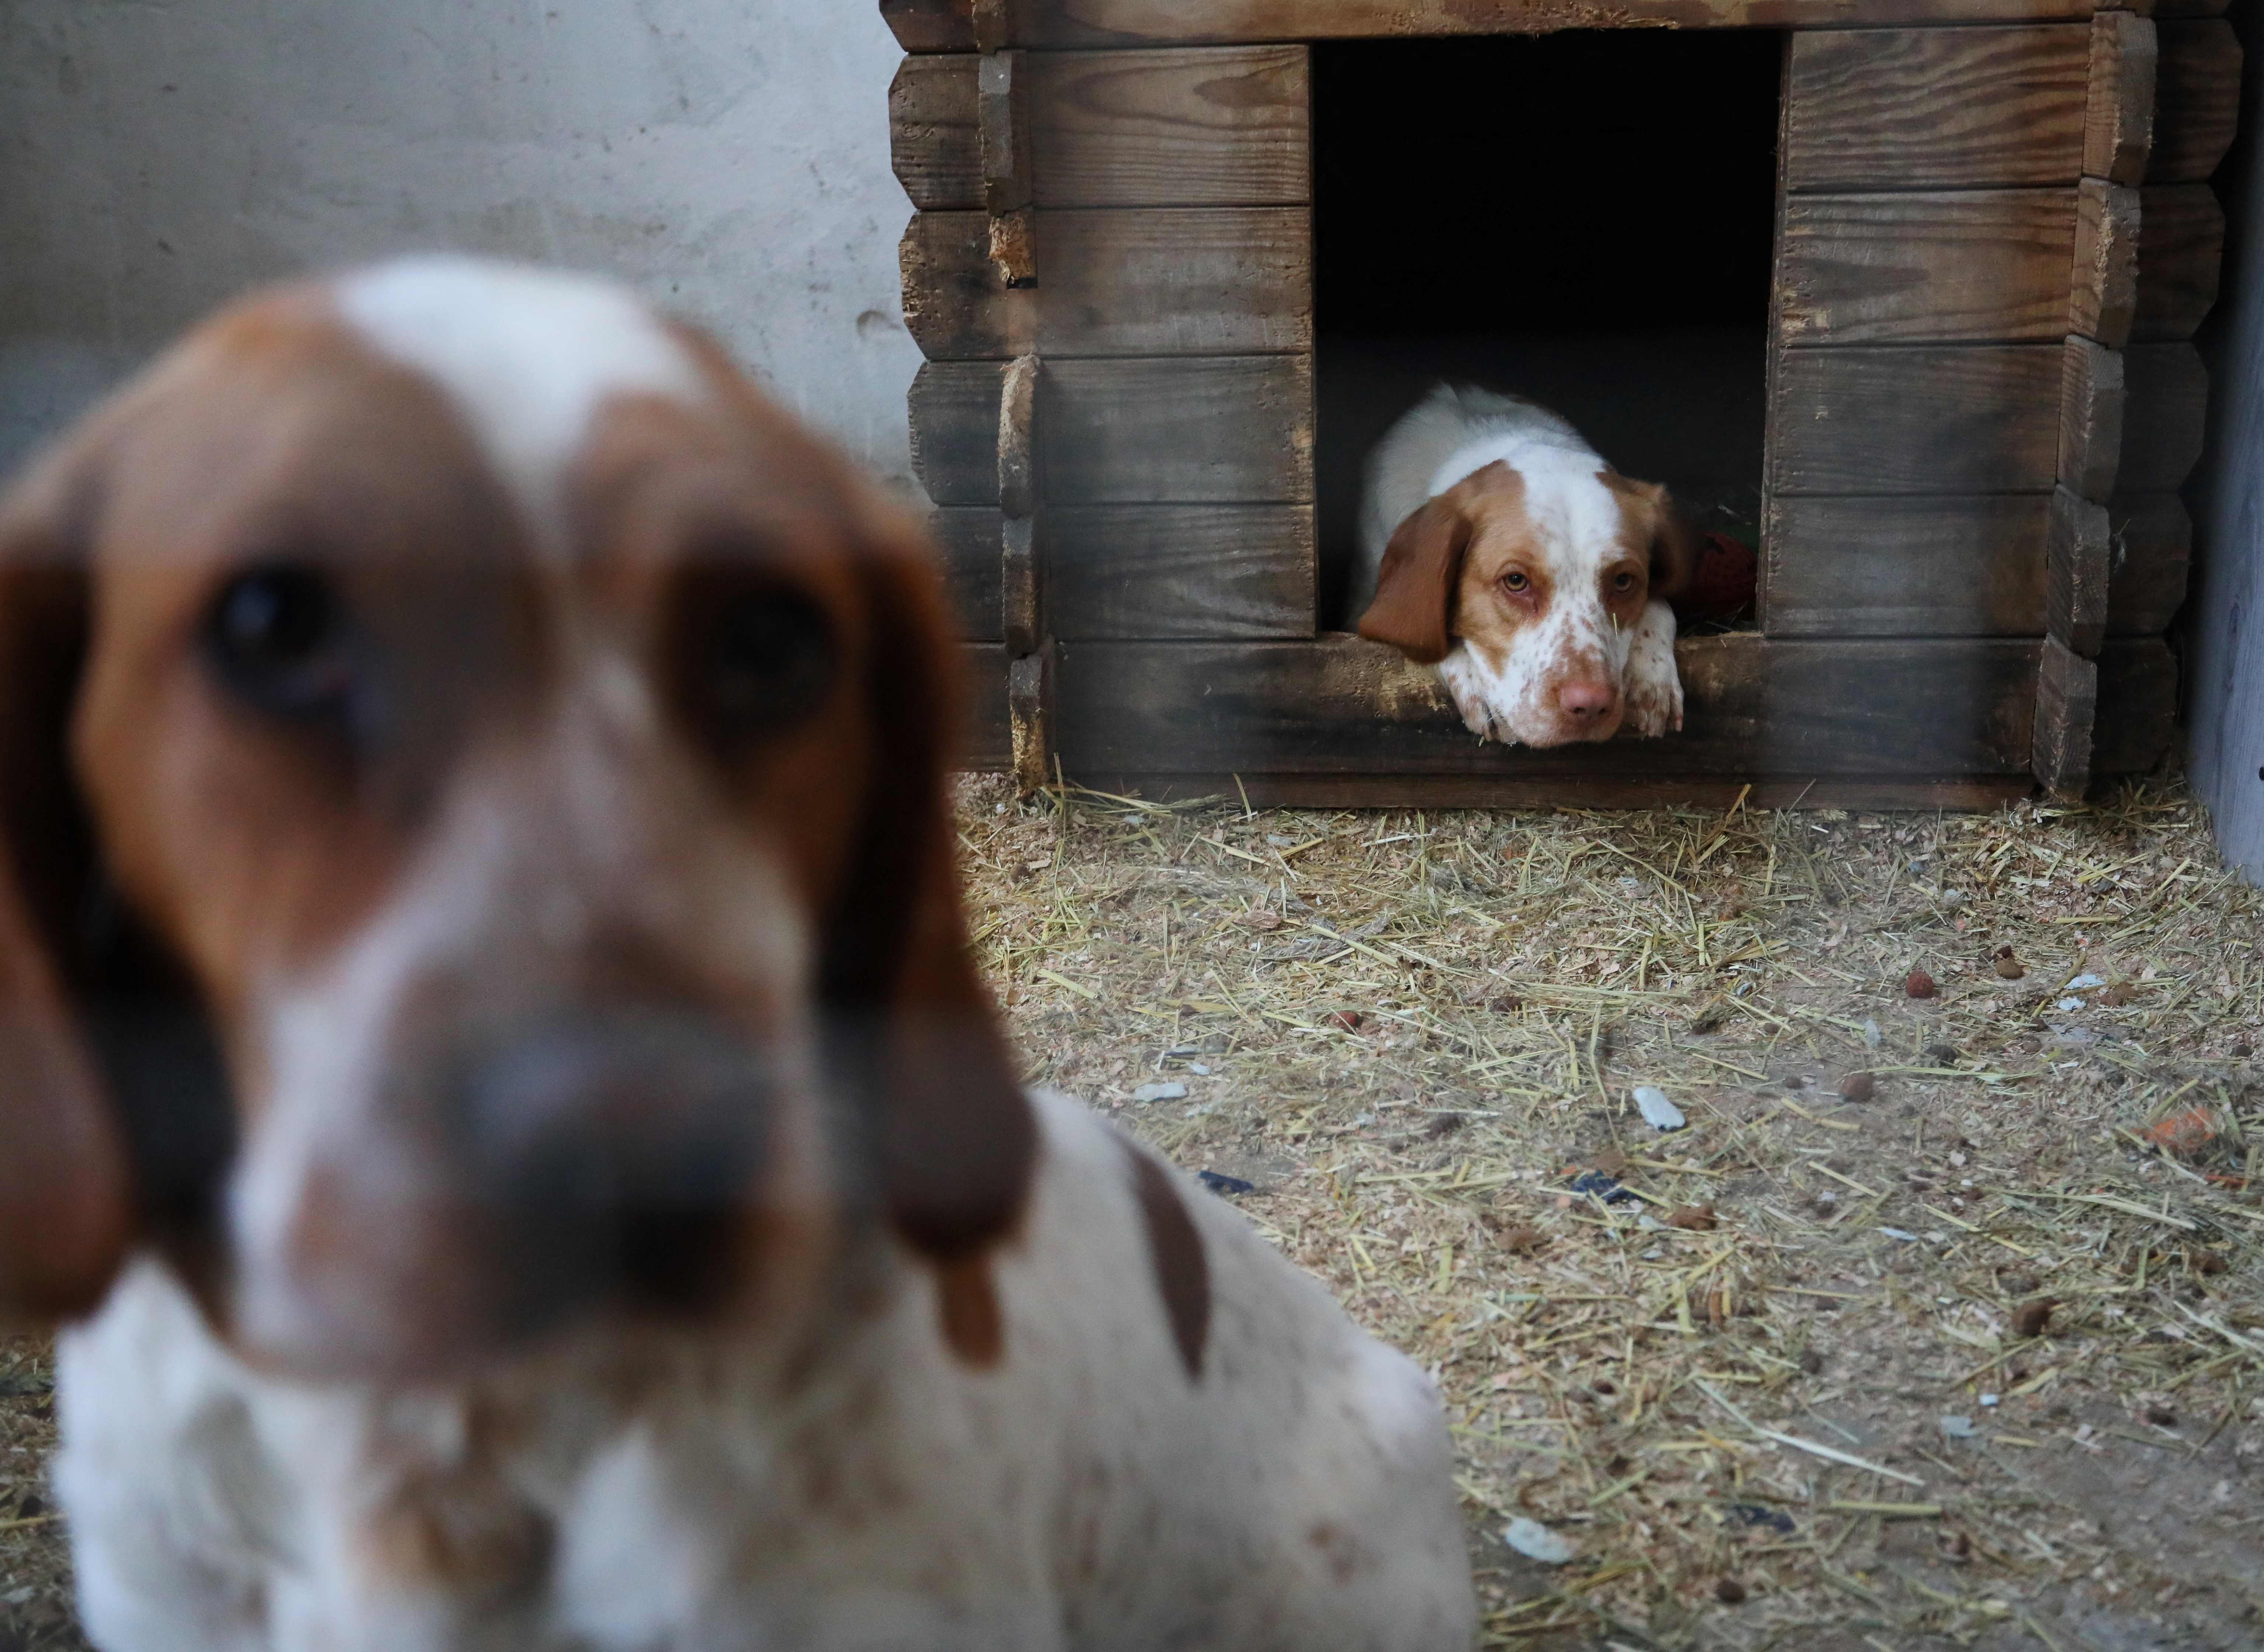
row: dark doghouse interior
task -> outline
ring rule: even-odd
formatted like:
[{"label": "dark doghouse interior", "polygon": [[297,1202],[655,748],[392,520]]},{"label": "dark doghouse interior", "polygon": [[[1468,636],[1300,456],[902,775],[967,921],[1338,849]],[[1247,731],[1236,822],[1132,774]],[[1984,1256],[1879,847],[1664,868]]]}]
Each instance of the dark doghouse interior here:
[{"label": "dark doghouse interior", "polygon": [[1350,627],[1346,592],[1364,458],[1395,418],[1441,379],[1511,391],[1555,407],[1622,474],[1668,483],[1701,525],[1757,544],[1766,407],[1766,336],[1774,221],[1781,36],[1766,31],[1644,29],[1486,38],[1319,43],[1312,48],[1320,619],[1325,627]]}]

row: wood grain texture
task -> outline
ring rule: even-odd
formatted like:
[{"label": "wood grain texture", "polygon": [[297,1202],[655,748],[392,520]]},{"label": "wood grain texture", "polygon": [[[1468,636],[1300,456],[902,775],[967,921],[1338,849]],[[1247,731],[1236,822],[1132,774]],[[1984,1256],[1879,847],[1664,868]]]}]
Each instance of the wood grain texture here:
[{"label": "wood grain texture", "polygon": [[1784,187],[1794,192],[2028,185],[2064,186],[2081,171],[2090,39],[2087,24],[2000,28],[1831,30],[1794,34],[1790,43],[1783,123]]},{"label": "wood grain texture", "polygon": [[1664,23],[1681,26],[1834,27],[1864,24],[1898,25],[1937,22],[2010,22],[2078,18],[2089,15],[2088,0],[1034,0],[1017,25],[1017,44],[1055,47],[1250,42],[1388,36],[1518,33]]},{"label": "wood grain texture", "polygon": [[1009,657],[1006,669],[1007,768],[1020,795],[1027,797],[1054,781],[1056,773],[1055,735],[1055,659],[1050,647],[1028,655]]},{"label": "wood grain texture", "polygon": [[998,504],[996,446],[998,413],[1005,361],[926,362],[916,373],[908,395],[911,460],[914,471],[932,502],[939,505]]},{"label": "wood grain texture", "polygon": [[1123,503],[1308,503],[1313,498],[1313,384],[1310,355],[1114,360],[1085,359],[1049,363],[1041,406],[1045,496],[1049,504]]},{"label": "wood grain texture", "polygon": [[1037,499],[1037,404],[1042,366],[1035,355],[1023,355],[1010,363],[1002,377],[997,439],[998,500],[1002,511],[1009,517],[1024,518],[1034,511]]},{"label": "wood grain texture", "polygon": [[[1307,52],[1301,45],[1023,54],[1020,72],[1026,89],[1033,201],[1051,207],[1303,205],[1310,197]],[[897,177],[921,210],[985,209],[979,57],[969,53],[908,58],[898,70],[889,95],[892,156]]]},{"label": "wood grain texture", "polygon": [[2125,352],[2072,335],[2064,344],[2059,387],[2057,479],[2080,497],[2102,503],[2114,490],[2121,459],[2127,402],[2127,363]]},{"label": "wood grain texture", "polygon": [[2158,56],[2157,26],[2152,19],[2125,10],[2098,12],[2091,23],[2089,87],[2085,120],[2083,174],[2121,185],[2136,185],[2144,174],[2152,141]]},{"label": "wood grain texture", "polygon": [[1238,206],[1303,205],[1310,199],[1308,54],[1303,46],[1262,46],[1121,52],[1046,54],[1034,60],[1033,117],[1041,135],[1037,159],[1037,202],[1045,206]]},{"label": "wood grain texture", "polygon": [[1315,523],[1312,505],[1121,505],[1056,506],[1048,512],[1046,534],[1050,617],[1054,634],[1067,639],[1201,639],[1311,637],[1315,627]]},{"label": "wood grain texture", "polygon": [[995,216],[1018,211],[1031,205],[1033,190],[1031,131],[1028,107],[1027,54],[1019,50],[987,52],[979,59],[977,76],[978,126],[985,209]]},{"label": "wood grain texture", "polygon": [[2194,534],[2191,519],[2179,495],[2172,492],[2120,496],[2108,504],[2112,562],[2108,599],[2107,630],[2108,636],[2157,636],[2166,632],[2187,597]]},{"label": "wood grain texture", "polygon": [[1072,778],[1085,772],[1483,774],[1512,777],[1688,774],[1787,774],[1947,777],[2027,772],[2030,757],[2030,718],[2039,644],[2031,639],[1768,641],[1751,633],[1685,640],[1676,650],[1686,693],[1686,731],[1675,736],[1541,750],[1477,745],[1450,707],[1432,670],[1410,665],[1393,651],[1338,634],[1301,643],[1084,642],[1061,645],[1060,750]]},{"label": "wood grain texture", "polygon": [[2165,20],[2156,25],[2159,32],[2159,69],[2156,84],[2154,141],[2145,176],[2149,184],[2200,183],[2210,177],[2231,145],[2239,123],[2242,50],[2231,25],[2221,18]]},{"label": "wood grain texture", "polygon": [[929,527],[937,547],[943,586],[961,640],[970,641],[998,641],[1003,640],[1001,565],[1002,516],[995,506],[949,506],[937,508],[930,516]]},{"label": "wood grain texture", "polygon": [[2061,337],[2068,328],[2069,273],[2076,243],[2077,200],[2075,190],[2016,190],[1794,196],[1783,202],[1777,256],[1781,338],[1787,345],[1977,342],[2037,342]]},{"label": "wood grain texture", "polygon": [[891,83],[889,99],[891,157],[895,173],[913,205],[923,211],[982,208],[984,199],[978,107],[979,57],[970,54],[906,57]]},{"label": "wood grain texture", "polygon": [[1797,777],[1755,779],[1679,774],[1541,779],[1487,775],[1355,773],[1266,775],[1106,772],[1085,777],[1083,783],[1113,794],[1165,801],[1213,798],[1237,802],[1245,797],[1252,807],[1339,809],[1473,808],[1518,810],[1695,808],[1722,812],[1738,803],[1753,809],[1989,812],[2034,793],[2034,782],[2027,774],[1956,779],[1853,777]]},{"label": "wood grain texture", "polygon": [[2116,487],[2127,493],[2173,491],[2181,487],[2199,460],[2204,438],[2209,387],[2206,369],[2198,351],[2189,343],[2133,344],[2124,352],[2128,388]]},{"label": "wood grain texture", "polygon": [[2141,231],[2141,192],[2088,177],[2079,185],[2068,324],[2069,330],[2111,348],[2127,343],[2137,311]]},{"label": "wood grain texture", "polygon": [[2051,499],[2046,567],[2045,613],[2047,634],[2077,655],[2088,658],[2098,654],[2105,635],[2112,553],[2109,516],[2106,506],[2082,498],[2064,485],[2056,489]]},{"label": "wood grain texture", "polygon": [[1762,539],[1770,564],[1762,626],[1771,638],[1823,636],[2033,636],[2042,632],[2048,497],[2038,494],[1936,497],[1774,497],[1768,502]]},{"label": "wood grain texture", "polygon": [[1774,494],[1959,494],[2046,491],[2054,481],[2061,347],[2047,344],[1787,350],[1778,351],[1767,478]]},{"label": "wood grain texture", "polygon": [[2079,799],[2090,785],[2099,670],[2093,662],[2076,655],[2054,637],[2043,641],[2038,667],[2032,741],[2032,771],[2039,783],[2057,796]]},{"label": "wood grain texture", "polygon": [[1006,771],[1011,760],[1012,748],[1008,708],[1008,659],[1005,648],[997,643],[962,643],[959,648],[960,764],[969,770],[994,772]]},{"label": "wood grain texture", "polygon": [[989,359],[1034,350],[1051,360],[1079,356],[1259,353],[1308,349],[1311,343],[1310,214],[1299,207],[1202,209],[1040,210],[1034,214],[1034,257],[1042,282],[1037,289],[1008,289],[987,247],[989,220],[980,213],[924,212],[912,218],[900,247],[906,325],[930,359]]},{"label": "wood grain texture", "polygon": [[882,18],[907,53],[971,53],[978,48],[973,18],[973,0],[879,0]]},{"label": "wood grain texture", "polygon": [[2096,707],[2090,767],[2094,777],[2152,772],[2175,752],[2178,679],[2177,662],[2166,645],[2157,638],[2108,641],[2097,660]]},{"label": "wood grain texture", "polygon": [[2138,243],[2135,310],[2131,337],[2143,342],[2176,341],[2192,337],[2217,301],[2227,221],[2213,189],[2206,184],[2149,186],[2142,192],[2143,211]]}]

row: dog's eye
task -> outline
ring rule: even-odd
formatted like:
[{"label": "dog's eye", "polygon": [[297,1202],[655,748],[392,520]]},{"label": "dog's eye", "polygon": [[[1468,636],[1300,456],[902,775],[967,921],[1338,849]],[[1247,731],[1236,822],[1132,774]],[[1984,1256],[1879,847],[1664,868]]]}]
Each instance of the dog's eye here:
[{"label": "dog's eye", "polygon": [[1513,593],[1520,593],[1528,589],[1530,582],[1527,576],[1520,570],[1513,569],[1502,575],[1500,583],[1505,589]]},{"label": "dog's eye", "polygon": [[1631,571],[1621,570],[1614,578],[1612,583],[1614,592],[1620,594],[1625,594],[1633,591],[1636,584],[1636,576]]},{"label": "dog's eye", "polygon": [[279,563],[253,569],[233,578],[218,592],[205,625],[207,652],[222,683],[239,697],[269,714],[300,720],[330,719],[344,714],[352,684],[353,666],[343,604],[328,576],[304,565]]},{"label": "dog's eye", "polygon": [[756,735],[814,713],[828,693],[835,676],[836,653],[832,626],[824,609],[812,598],[789,586],[761,587],[727,598],[715,617],[706,662],[708,695],[715,714],[732,733]]}]

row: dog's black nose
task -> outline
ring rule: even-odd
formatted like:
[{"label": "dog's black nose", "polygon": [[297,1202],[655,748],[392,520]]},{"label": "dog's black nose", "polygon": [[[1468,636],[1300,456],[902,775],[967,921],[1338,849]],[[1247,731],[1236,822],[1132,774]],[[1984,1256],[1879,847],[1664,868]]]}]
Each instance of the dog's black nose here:
[{"label": "dog's black nose", "polygon": [[579,1309],[608,1301],[639,1308],[683,1312],[714,1304],[731,1288],[743,1216],[758,1171],[774,1080],[759,1051],[708,1018],[677,1011],[601,1011],[555,1018],[510,1039],[468,1066],[458,1093],[475,1199],[489,1210],[500,1246],[507,1335],[533,1336]]}]

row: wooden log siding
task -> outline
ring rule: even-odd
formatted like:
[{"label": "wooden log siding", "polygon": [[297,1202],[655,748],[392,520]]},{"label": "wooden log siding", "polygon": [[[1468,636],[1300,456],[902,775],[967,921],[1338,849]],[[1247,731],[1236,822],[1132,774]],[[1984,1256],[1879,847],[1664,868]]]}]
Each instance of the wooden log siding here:
[{"label": "wooden log siding", "polygon": [[2207,179],[2222,160],[2237,133],[2243,51],[2231,25],[2220,18],[2164,21],[2156,25],[2159,41],[2153,139],[2144,178],[2152,184],[2199,183]]},{"label": "wooden log siding", "polygon": [[2055,479],[2062,348],[2052,344],[1784,350],[1778,353],[1767,485],[1774,496],[1810,494],[1939,495],[2047,491]]},{"label": "wooden log siding", "polygon": [[[1031,54],[1024,58],[1028,114],[1039,138],[1033,158],[1033,199],[1039,207],[1304,205],[1310,198],[1307,54],[1302,46]],[[976,109],[977,59],[971,54],[908,58],[897,72],[889,99],[896,175],[921,211],[974,210],[984,205]]]},{"label": "wooden log siding", "polygon": [[2007,185],[2068,185],[2081,170],[2091,29],[2086,23],[2021,27],[1855,29],[1795,33],[1790,42],[1786,77],[1782,163],[1784,187],[1791,193]]},{"label": "wooden log siding", "polygon": [[2043,630],[2045,549],[2050,496],[2032,494],[1900,497],[1775,497],[1768,504],[1761,538],[1769,561],[1767,632],[1773,637],[1859,636],[2034,636]]},{"label": "wooden log siding", "polygon": [[[1680,26],[1831,27],[1856,25],[1905,25],[1936,22],[2021,22],[2087,18],[2092,0],[1032,0],[1014,11],[1011,44],[1041,47],[1119,47],[1395,36],[1523,33],[1654,23]],[[970,0],[882,0],[882,13],[908,52],[947,52],[976,49]]]},{"label": "wooden log siding", "polygon": [[2077,192],[2064,188],[1790,197],[1783,205],[1777,257],[1779,337],[1787,346],[1948,342],[2041,342],[2060,338],[2066,330],[2077,221]]},{"label": "wooden log siding", "polygon": [[1007,357],[1034,350],[1050,362],[1078,356],[1230,355],[1307,350],[1311,347],[1310,213],[1304,206],[1192,209],[1038,210],[1034,215],[1035,264],[1043,275],[1038,288],[1009,290],[989,251],[989,221],[983,213],[930,211],[914,215],[900,250],[906,325],[930,359]]}]

